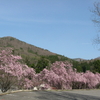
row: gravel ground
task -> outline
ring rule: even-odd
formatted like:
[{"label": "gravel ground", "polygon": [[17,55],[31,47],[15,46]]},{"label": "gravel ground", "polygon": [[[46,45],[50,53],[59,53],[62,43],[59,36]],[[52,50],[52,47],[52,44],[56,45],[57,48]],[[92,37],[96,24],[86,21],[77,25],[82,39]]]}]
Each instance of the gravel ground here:
[{"label": "gravel ground", "polygon": [[100,90],[74,90],[72,91],[39,91],[25,92],[20,92],[9,94],[4,95],[0,96],[0,100],[100,100],[100,95],[96,96],[95,94],[97,93],[94,92],[98,92],[97,94],[99,94],[100,92]]}]

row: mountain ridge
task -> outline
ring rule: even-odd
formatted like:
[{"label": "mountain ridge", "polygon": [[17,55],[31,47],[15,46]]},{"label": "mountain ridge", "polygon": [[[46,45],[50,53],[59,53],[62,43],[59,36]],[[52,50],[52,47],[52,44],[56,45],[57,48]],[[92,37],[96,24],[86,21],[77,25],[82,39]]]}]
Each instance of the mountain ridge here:
[{"label": "mountain ridge", "polygon": [[[96,71],[100,72],[99,64],[100,60],[97,59],[100,59],[100,57],[98,57],[94,59],[88,60],[80,58],[78,58],[72,59],[58,54],[51,52],[48,50],[43,49],[27,43],[13,37],[7,36],[8,37],[4,37],[0,38],[0,50],[8,48],[12,48],[13,50],[13,52],[11,52],[15,55],[18,55],[22,57],[22,59],[23,63],[27,64],[29,67],[34,68],[37,73],[38,73],[44,69],[45,68],[49,68],[50,65],[56,61],[69,61],[71,64],[72,62],[73,68],[76,68],[78,72],[85,72],[87,70],[91,70],[89,71],[96,72]],[[95,69],[95,67],[96,66],[99,68]]]},{"label": "mountain ridge", "polygon": [[[0,47],[7,48],[5,47],[10,47],[14,49],[17,49],[15,50],[16,54],[18,54],[17,50],[19,49],[19,50],[23,55],[23,51],[25,52],[26,54],[27,55],[32,56],[30,55],[34,56],[33,55],[35,56],[40,55],[44,56],[55,55],[59,55],[61,54],[54,53],[49,51],[49,50],[38,47],[33,45],[20,40],[14,37],[10,36],[6,36],[4,37],[0,37]],[[72,60],[79,61],[87,61],[87,59],[79,58],[75,58]],[[22,50],[24,49],[23,48],[28,50],[29,54],[28,52],[27,54],[26,51]],[[100,57],[98,57],[93,59],[92,60],[96,59],[100,59]],[[71,59],[70,57],[69,59]],[[88,59],[90,60],[92,59],[90,59]]]},{"label": "mountain ridge", "polygon": [[26,63],[27,60],[27,62],[36,63],[37,63],[40,58],[41,60],[41,57],[45,57],[44,58],[51,61],[52,63],[57,60],[62,60],[60,59],[64,60],[68,59],[66,60],[70,59],[66,57],[55,53],[51,52],[48,50],[35,46],[31,44],[29,44],[25,42],[10,36],[8,36],[0,38],[0,47],[4,49],[7,48],[12,48],[13,49],[13,53],[16,55],[18,55],[22,56],[22,57]]},{"label": "mountain ridge", "polygon": [[[31,44],[29,44],[25,42],[10,36],[6,36],[8,37],[4,37],[0,38],[0,47],[11,47],[15,49],[21,49],[22,51],[23,48],[28,49],[29,52],[32,53],[32,51],[34,51],[34,55],[36,53],[38,53],[38,55],[56,55],[56,53],[53,53],[48,50],[40,48],[40,47],[35,46]],[[33,50],[33,49],[34,49],[35,50]]]}]

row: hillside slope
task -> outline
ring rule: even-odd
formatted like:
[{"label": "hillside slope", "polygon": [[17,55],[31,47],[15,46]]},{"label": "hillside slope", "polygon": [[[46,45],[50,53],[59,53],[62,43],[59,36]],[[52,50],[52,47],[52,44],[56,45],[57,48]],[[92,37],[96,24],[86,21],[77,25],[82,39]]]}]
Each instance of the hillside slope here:
[{"label": "hillside slope", "polygon": [[22,56],[22,57],[26,64],[27,61],[28,66],[31,62],[31,64],[34,63],[36,64],[41,58],[42,57],[49,60],[49,61],[53,62],[57,60],[63,60],[70,59],[61,55],[59,55],[55,53],[49,51],[45,49],[40,48],[35,46],[19,40],[13,37],[7,36],[9,37],[4,37],[0,38],[0,48],[4,49],[7,48],[13,48],[13,52],[15,55],[19,55]]},{"label": "hillside slope", "polygon": [[67,57],[60,55],[57,54],[41,48],[35,46],[24,42],[12,37],[3,37],[1,38],[0,39],[0,50],[8,48],[13,48],[13,53],[14,55],[18,55],[22,56],[23,60],[23,62],[29,66],[30,67],[34,68],[37,71],[35,72],[39,72],[45,68],[45,67],[50,65],[50,64],[55,62],[56,61],[64,61],[66,60],[73,64],[73,68],[76,68],[78,72],[82,72],[80,71],[85,72],[87,70],[89,70],[93,72],[99,72],[100,74],[100,61],[99,57],[95,59],[87,60],[79,58],[75,59],[71,59]]},{"label": "hillside slope", "polygon": [[13,48],[16,52],[17,53],[26,54],[30,56],[41,55],[56,55],[56,54],[49,51],[35,46],[24,42],[12,37],[2,37],[4,38],[0,38],[0,47],[5,47],[3,48],[9,47]]}]

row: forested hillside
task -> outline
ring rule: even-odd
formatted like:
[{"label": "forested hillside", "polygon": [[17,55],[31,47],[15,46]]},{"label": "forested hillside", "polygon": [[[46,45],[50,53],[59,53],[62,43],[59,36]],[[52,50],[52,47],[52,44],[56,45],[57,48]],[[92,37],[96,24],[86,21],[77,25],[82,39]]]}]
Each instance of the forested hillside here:
[{"label": "forested hillside", "polygon": [[80,62],[77,58],[77,60],[71,59],[67,57],[51,52],[48,50],[40,48],[30,44],[24,42],[12,37],[2,37],[4,38],[0,38],[0,49],[3,50],[1,49],[12,48],[13,50],[13,54],[15,55],[19,55],[23,58],[23,62],[28,65],[28,66],[33,68],[35,69],[37,73],[41,71],[48,66],[56,61],[66,61],[66,60],[73,64],[73,68],[76,68],[78,72],[86,72],[86,70],[89,70],[95,73],[95,72],[99,72],[100,74],[100,61],[99,59],[95,59],[89,60],[80,59]]},{"label": "forested hillside", "polygon": [[13,50],[13,54],[16,55],[20,55],[23,59],[24,63],[25,63],[30,67],[36,68],[37,72],[38,72],[40,71],[48,65],[56,61],[59,61],[70,60],[70,59],[64,56],[56,54],[56,53],[51,52],[48,50],[41,48],[35,46],[24,42],[12,37],[2,37],[4,38],[0,38],[0,49],[2,50],[8,48],[12,48]]}]

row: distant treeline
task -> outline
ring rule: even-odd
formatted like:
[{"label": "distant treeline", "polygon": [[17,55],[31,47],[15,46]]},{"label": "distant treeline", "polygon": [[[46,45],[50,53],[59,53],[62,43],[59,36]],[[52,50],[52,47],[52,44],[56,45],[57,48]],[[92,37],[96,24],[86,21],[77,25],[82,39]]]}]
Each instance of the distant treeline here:
[{"label": "distant treeline", "polygon": [[73,68],[76,68],[78,72],[87,72],[85,71],[89,70],[94,73],[99,72],[100,74],[100,60],[91,60],[87,61],[83,61],[79,62],[73,61]]},{"label": "distant treeline", "polygon": [[99,72],[100,74],[100,60],[88,60],[80,61],[76,61],[72,59],[70,59],[64,56],[58,55],[51,55],[49,56],[39,56],[41,57],[37,60],[35,62],[33,58],[33,60],[31,59],[30,61],[30,58],[26,57],[25,59],[24,57],[24,62],[30,67],[34,68],[36,71],[38,73],[48,66],[49,68],[49,65],[55,62],[56,61],[66,61],[66,60],[73,64],[73,68],[76,68],[78,72],[86,72],[88,70],[92,71],[94,73]]}]

